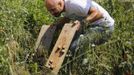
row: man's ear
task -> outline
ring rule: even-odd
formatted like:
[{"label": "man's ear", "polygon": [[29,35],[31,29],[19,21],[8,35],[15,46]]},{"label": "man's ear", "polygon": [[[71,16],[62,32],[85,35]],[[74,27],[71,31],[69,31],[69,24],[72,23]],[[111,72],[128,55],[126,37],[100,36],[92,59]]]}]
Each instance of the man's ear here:
[{"label": "man's ear", "polygon": [[62,1],[59,1],[58,4],[61,8],[62,5]]}]

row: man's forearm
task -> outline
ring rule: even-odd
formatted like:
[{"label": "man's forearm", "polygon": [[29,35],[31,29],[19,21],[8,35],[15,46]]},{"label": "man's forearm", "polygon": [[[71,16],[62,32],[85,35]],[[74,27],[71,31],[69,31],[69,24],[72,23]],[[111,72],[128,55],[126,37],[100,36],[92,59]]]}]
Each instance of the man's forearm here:
[{"label": "man's forearm", "polygon": [[103,18],[102,14],[96,12],[94,13],[93,13],[86,18],[86,22],[87,21],[91,23],[95,21],[101,19],[99,18]]},{"label": "man's forearm", "polygon": [[88,17],[87,15],[86,21],[91,22],[95,21],[96,19],[96,17],[97,13],[91,13]]},{"label": "man's forearm", "polygon": [[95,9],[97,8],[91,8],[90,13],[89,11],[89,16],[86,17],[86,21],[91,22],[91,23],[103,17],[102,13],[99,11]]}]

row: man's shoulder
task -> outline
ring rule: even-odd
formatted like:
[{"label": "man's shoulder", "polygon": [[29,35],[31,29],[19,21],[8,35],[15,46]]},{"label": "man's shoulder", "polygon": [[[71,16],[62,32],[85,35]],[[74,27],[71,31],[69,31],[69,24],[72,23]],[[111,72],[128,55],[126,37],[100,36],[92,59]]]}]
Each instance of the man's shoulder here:
[{"label": "man's shoulder", "polygon": [[65,4],[70,4],[68,5],[74,4],[78,2],[78,0],[65,0]]},{"label": "man's shoulder", "polygon": [[68,7],[72,8],[77,7],[83,8],[90,7],[92,2],[91,1],[93,0],[65,0],[65,5],[68,9]]},{"label": "man's shoulder", "polygon": [[91,0],[65,0],[65,9],[66,13],[70,15],[71,13],[71,15],[74,14],[78,16],[86,16],[91,6]]},{"label": "man's shoulder", "polygon": [[92,1],[93,0],[65,0],[65,3],[74,4],[79,4],[88,3]]}]

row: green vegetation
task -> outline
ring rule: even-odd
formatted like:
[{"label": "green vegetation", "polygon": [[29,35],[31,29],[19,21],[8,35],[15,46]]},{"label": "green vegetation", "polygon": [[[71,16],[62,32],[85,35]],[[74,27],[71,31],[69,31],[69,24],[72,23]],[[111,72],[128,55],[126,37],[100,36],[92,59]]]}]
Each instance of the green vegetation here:
[{"label": "green vegetation", "polygon": [[[35,42],[36,40],[40,29],[43,24],[51,24],[55,20],[47,11],[44,6],[44,1],[42,0],[0,0],[0,75],[40,75],[41,73],[41,69],[39,69],[37,63],[33,61],[34,50]],[[115,30],[110,40],[104,44],[95,47],[91,49],[88,53],[90,61],[90,70],[89,67],[87,72],[86,66],[84,67],[79,67],[79,58],[77,58],[73,64],[73,71],[74,75],[126,75],[130,75],[134,74],[134,3],[130,2],[118,2],[118,0],[107,0],[105,1],[100,1],[101,5],[105,7],[110,13],[114,18],[116,22],[115,26]],[[65,75],[64,72],[64,68],[60,71],[60,75]]]}]

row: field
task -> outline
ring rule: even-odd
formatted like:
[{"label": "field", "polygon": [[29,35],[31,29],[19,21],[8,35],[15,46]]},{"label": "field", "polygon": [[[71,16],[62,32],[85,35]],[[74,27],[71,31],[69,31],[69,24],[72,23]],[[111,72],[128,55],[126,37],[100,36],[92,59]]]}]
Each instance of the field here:
[{"label": "field", "polygon": [[[52,17],[47,11],[45,7],[44,6],[44,0],[0,0],[0,75],[41,75],[42,72],[46,72],[43,69],[44,66],[40,66],[43,68],[38,68],[40,67],[37,62],[33,61],[33,57],[35,53],[34,49],[36,40],[40,29],[43,24],[50,24],[57,20],[57,18]],[[109,40],[109,41],[103,44],[97,46],[91,49],[86,49],[90,51],[87,53],[89,56],[89,60],[90,66],[81,67],[77,64],[82,64],[78,62],[80,58],[77,58],[73,64],[73,75],[134,75],[134,4],[131,0],[127,1],[111,0],[97,0],[113,17],[115,20],[115,29],[112,36]],[[60,75],[65,75],[65,68],[64,68],[60,70]]]}]

